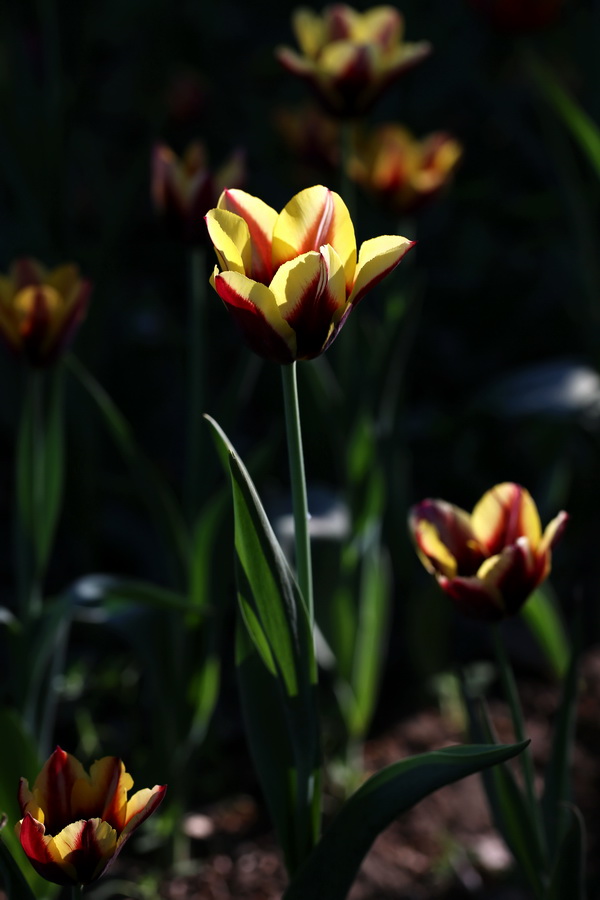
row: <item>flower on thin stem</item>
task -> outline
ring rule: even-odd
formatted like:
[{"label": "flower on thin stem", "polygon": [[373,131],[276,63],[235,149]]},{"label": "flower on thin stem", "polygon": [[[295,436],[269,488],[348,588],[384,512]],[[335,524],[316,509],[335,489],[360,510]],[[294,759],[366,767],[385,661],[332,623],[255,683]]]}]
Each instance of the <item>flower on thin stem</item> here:
[{"label": "flower on thin stem", "polygon": [[497,485],[483,495],[471,514],[443,500],[427,499],[414,506],[409,514],[409,525],[420,559],[462,613],[474,618],[490,621],[499,621],[518,612],[535,588],[544,581],[550,572],[552,549],[563,532],[568,516],[566,512],[560,512],[548,525],[543,533],[536,505],[527,490],[517,484],[507,482]]},{"label": "flower on thin stem", "polygon": [[244,153],[240,150],[235,151],[226,163],[215,172],[209,168],[206,147],[199,139],[188,145],[180,158],[166,144],[157,144],[153,149],[151,188],[153,202],[157,212],[164,216],[167,227],[176,238],[192,246],[207,244],[206,228],[203,219],[209,209],[215,206],[221,193],[226,186],[239,187],[245,182]]},{"label": "flower on thin stem", "polygon": [[301,191],[278,213],[261,200],[240,190],[227,190],[222,194],[217,208],[210,211],[206,218],[209,233],[220,265],[215,267],[211,282],[253,351],[270,360],[283,364],[318,356],[330,346],[354,308],[369,290],[396,267],[413,243],[405,237],[385,235],[365,241],[357,254],[354,229],[348,210],[339,195],[323,186],[315,186]]},{"label": "flower on thin stem", "polygon": [[368,111],[387,87],[408,69],[420,62],[432,51],[429,42],[408,43],[404,41],[404,18],[394,6],[381,5],[360,13],[346,4],[335,4],[324,9],[321,15],[303,7],[293,13],[292,24],[300,49],[300,54],[287,46],[276,49],[277,60],[289,71],[308,82],[329,111],[344,117],[359,116]]},{"label": "flower on thin stem", "polygon": [[76,758],[57,747],[45,764],[31,790],[26,779],[21,779],[18,796],[23,818],[16,824],[16,831],[25,852],[36,871],[47,880],[62,885],[88,884],[98,879],[115,859],[133,832],[161,804],[167,786],[157,786],[140,790],[128,799],[127,795],[134,783],[120,758],[107,756],[93,763],[88,774]]},{"label": "flower on thin stem", "polygon": [[462,148],[459,142],[446,132],[435,132],[420,140],[403,127],[395,124],[386,124],[378,127],[368,135],[358,141],[348,164],[348,175],[387,207],[398,212],[413,212],[434,198],[447,186],[462,155]]},{"label": "flower on thin stem", "polygon": [[86,313],[91,289],[91,283],[81,279],[76,265],[68,264],[49,270],[34,259],[23,258],[15,261],[10,268],[8,275],[0,275],[0,335],[15,353],[23,356],[33,367],[45,367],[52,364],[71,342]]}]

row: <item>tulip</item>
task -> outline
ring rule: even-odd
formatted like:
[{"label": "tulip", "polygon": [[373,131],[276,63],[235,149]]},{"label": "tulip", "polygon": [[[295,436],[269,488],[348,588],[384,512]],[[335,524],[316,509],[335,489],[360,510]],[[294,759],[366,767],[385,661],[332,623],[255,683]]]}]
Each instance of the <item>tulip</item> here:
[{"label": "tulip", "polygon": [[316,104],[311,103],[294,109],[288,106],[277,110],[274,117],[276,126],[288,148],[300,162],[309,167],[333,170],[339,167],[339,158],[340,126],[338,121],[325,114]]},{"label": "tulip", "polygon": [[357,256],[354,228],[348,211],[340,196],[321,185],[298,192],[279,214],[262,201],[240,190],[227,190],[222,194],[217,208],[209,212],[206,219],[221,270],[215,267],[211,282],[239,327],[252,350],[270,360],[283,364],[318,356],[332,343],[352,310],[371,288],[396,267],[413,242],[403,237],[381,236],[364,242]]},{"label": "tulip", "polygon": [[324,9],[321,16],[306,8],[300,8],[295,11],[292,22],[301,54],[288,47],[277,48],[276,56],[284,67],[310,84],[328,110],[341,116],[360,116],[371,107],[388,85],[430,53],[431,48],[427,42],[407,43],[403,40],[404,20],[400,12],[393,6],[378,6],[361,13],[343,4],[337,4]]},{"label": "tulip", "polygon": [[501,30],[514,32],[533,31],[548,26],[557,19],[564,4],[564,0],[469,0],[470,5],[480,12],[495,27]]},{"label": "tulip", "polygon": [[33,367],[49,366],[68,346],[86,313],[91,286],[89,282],[80,279],[78,267],[68,264],[49,271],[34,259],[20,259],[13,263],[7,276],[0,275],[0,334],[11,349],[18,354],[22,354]]},{"label": "tulip", "polygon": [[87,884],[97,879],[115,859],[132,833],[161,804],[167,786],[140,790],[127,800],[127,793],[134,784],[121,759],[106,756],[92,764],[89,775],[76,758],[57,747],[45,764],[30,791],[27,780],[21,779],[18,797],[23,817],[16,825],[16,831],[25,852],[36,871],[47,880],[62,885]]},{"label": "tulip", "polygon": [[412,508],[409,517],[409,525],[420,559],[461,612],[472,617],[489,621],[497,621],[517,613],[533,591],[548,576],[551,566],[551,551],[562,532],[569,516],[561,511],[542,532],[538,511],[529,493],[521,486],[508,482],[497,485],[483,495],[471,514],[445,501],[426,499]]},{"label": "tulip", "polygon": [[152,170],[151,191],[154,205],[157,211],[164,216],[168,227],[175,237],[193,246],[206,243],[207,237],[203,218],[209,209],[215,206],[222,191],[226,186],[239,187],[245,179],[244,157],[242,151],[236,151],[224,166],[214,173],[208,167],[206,149],[201,141],[195,141],[188,146],[180,159],[168,146],[161,144],[155,146],[152,158]]},{"label": "tulip", "polygon": [[381,125],[357,149],[348,166],[350,177],[370,192],[374,194],[387,206],[399,212],[411,212],[435,196],[447,185],[462,154],[462,146],[450,135],[440,132],[434,133],[420,141],[406,129],[398,125]]}]

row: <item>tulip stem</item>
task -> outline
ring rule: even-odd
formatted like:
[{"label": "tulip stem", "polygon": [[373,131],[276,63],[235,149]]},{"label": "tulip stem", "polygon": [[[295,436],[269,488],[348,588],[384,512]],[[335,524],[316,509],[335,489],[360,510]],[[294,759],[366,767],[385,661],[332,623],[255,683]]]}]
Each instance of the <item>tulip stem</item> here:
[{"label": "tulip stem", "polygon": [[201,428],[204,400],[205,348],[205,308],[207,297],[206,261],[204,247],[195,247],[190,252],[190,275],[188,329],[188,419],[186,474],[186,507],[189,521],[192,526],[199,511],[202,479],[202,432]]},{"label": "tulip stem", "polygon": [[282,378],[287,439],[294,520],[295,556],[298,583],[308,611],[311,629],[314,625],[314,610],[311,554],[309,530],[309,517],[300,420],[297,385],[296,361],[291,364],[282,366]]},{"label": "tulip stem", "polygon": [[83,893],[83,885],[79,884],[76,884],[71,886],[70,896],[72,900],[81,900]]},{"label": "tulip stem", "polygon": [[[492,637],[503,690],[510,708],[516,740],[521,743],[527,739],[522,711],[513,670],[507,654],[502,634],[499,626],[495,625],[492,629]],[[544,841],[542,825],[540,815],[540,808],[535,791],[535,782],[534,769],[530,746],[527,746],[520,756],[528,804],[531,812],[532,819],[535,824],[540,847],[544,848]]]}]

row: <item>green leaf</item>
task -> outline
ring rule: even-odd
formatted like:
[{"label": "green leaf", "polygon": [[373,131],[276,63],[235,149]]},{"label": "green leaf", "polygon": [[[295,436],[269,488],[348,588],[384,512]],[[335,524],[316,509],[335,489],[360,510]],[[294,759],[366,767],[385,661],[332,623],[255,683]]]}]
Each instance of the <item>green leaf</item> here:
[{"label": "green leaf", "polygon": [[288,888],[284,895],[285,900],[344,900],[350,888],[363,859],[377,835],[402,813],[439,788],[515,756],[524,748],[525,744],[504,746],[461,746],[446,748],[406,759],[392,765],[373,776],[346,802]]},{"label": "green leaf", "polygon": [[582,151],[587,157],[596,173],[600,178],[600,130],[598,126],[584,110],[570,97],[568,93],[557,80],[550,68],[532,55],[529,60],[531,70],[538,87],[548,102],[553,108],[577,142]]},{"label": "green leaf", "polygon": [[2,739],[0,743],[0,815],[4,813],[7,817],[7,823],[0,833],[0,882],[4,881],[10,900],[30,900],[31,896],[41,898],[58,892],[58,887],[51,885],[37,874],[26,857],[14,830],[15,824],[21,819],[21,813],[17,798],[18,785],[21,777],[26,777],[31,785],[41,769],[41,763],[37,753],[34,741],[25,728],[21,719],[14,710],[3,708],[0,712],[0,732]]},{"label": "green leaf", "polygon": [[[537,896],[542,895],[542,875],[547,867],[544,852],[537,837],[538,833],[531,809],[509,766],[502,765],[482,774],[485,789],[492,812],[495,825]],[[472,732],[476,739],[482,738],[493,744],[495,739],[485,704],[481,701],[479,721],[474,714],[472,704],[468,702]]]},{"label": "green leaf", "polygon": [[[250,660],[245,667],[251,674],[240,681],[243,693],[249,739],[258,773],[273,816],[288,865],[295,868],[304,857],[316,838],[318,828],[320,752],[319,727],[315,696],[317,675],[313,638],[305,605],[292,572],[272,529],[250,476],[227,437],[214,420],[206,417],[212,429],[220,459],[231,479],[234,516],[235,567],[239,607],[246,633],[257,653],[263,668],[262,673],[245,642],[237,644],[243,649],[242,660]],[[279,760],[265,744],[270,732],[263,730],[271,714],[289,752]],[[281,795],[281,785],[286,779],[291,787]],[[279,810],[283,801],[285,812]]]},{"label": "green leaf", "polygon": [[521,614],[558,679],[564,676],[569,664],[570,649],[567,635],[555,603],[547,585],[537,589],[522,608]]},{"label": "green leaf", "polygon": [[549,848],[550,858],[554,858],[555,853],[562,838],[561,831],[567,818],[562,811],[571,800],[571,791],[570,774],[577,702],[578,668],[581,639],[580,633],[576,639],[569,668],[564,682],[561,703],[554,727],[552,751],[545,775],[542,808]]},{"label": "green leaf", "polygon": [[36,900],[36,896],[24,876],[22,872],[5,843],[2,836],[0,834],[0,884],[4,889],[8,900]]},{"label": "green leaf", "polygon": [[585,825],[580,812],[575,806],[564,806],[563,813],[565,819],[563,836],[555,858],[556,862],[553,870],[549,891],[547,895],[548,900],[563,900],[567,897],[571,900],[585,900],[586,895],[585,884],[585,843]]}]

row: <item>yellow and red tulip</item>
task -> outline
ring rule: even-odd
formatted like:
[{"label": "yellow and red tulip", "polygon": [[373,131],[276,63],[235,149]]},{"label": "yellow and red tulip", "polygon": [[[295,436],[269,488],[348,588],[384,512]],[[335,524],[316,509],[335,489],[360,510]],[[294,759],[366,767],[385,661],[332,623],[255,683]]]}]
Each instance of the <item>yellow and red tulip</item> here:
[{"label": "yellow and red tulip", "polygon": [[414,243],[404,237],[383,236],[364,241],[357,256],[354,228],[348,210],[339,195],[323,186],[315,186],[299,192],[279,214],[261,200],[240,190],[227,190],[222,194],[217,207],[208,213],[206,221],[219,263],[210,280],[253,351],[270,360],[283,364],[320,355],[334,340],[351,312],[368,290],[394,269]]},{"label": "yellow and red tulip", "polygon": [[244,154],[240,151],[234,152],[226,164],[214,173],[209,169],[205,147],[201,141],[194,141],[186,149],[180,158],[165,144],[157,144],[153,150],[151,189],[154,206],[165,219],[167,226],[175,237],[192,245],[206,243],[207,237],[203,218],[209,209],[215,206],[222,191],[226,186],[239,187],[245,182]]},{"label": "yellow and red tulip", "polygon": [[23,818],[15,827],[23,848],[33,866],[42,877],[57,884],[86,884],[96,880],[114,860],[132,833],[161,804],[167,786],[140,790],[128,799],[126,795],[134,784],[121,759],[106,756],[92,764],[89,775],[76,758],[57,747],[45,764],[31,789],[25,779],[20,780],[19,801]]},{"label": "yellow and red tulip", "polygon": [[459,142],[446,133],[436,132],[421,140],[414,137],[407,129],[395,124],[388,124],[377,127],[368,138],[360,142],[353,157],[349,161],[348,169],[350,177],[392,209],[403,212],[413,211],[435,196],[447,185],[462,154],[462,148]]},{"label": "yellow and red tulip", "polygon": [[431,49],[427,42],[409,43],[404,42],[404,19],[396,7],[383,5],[361,12],[343,4],[336,4],[324,9],[321,15],[306,8],[298,8],[293,15],[292,23],[301,53],[287,47],[279,47],[275,53],[281,64],[292,73],[307,81],[330,111],[341,116],[357,116],[366,112],[390,83],[429,54]]},{"label": "yellow and red tulip", "polygon": [[529,493],[518,484],[506,482],[496,486],[484,494],[471,513],[442,500],[426,499],[412,508],[409,517],[409,525],[420,559],[462,613],[478,619],[496,621],[517,613],[530,595],[550,573],[552,548],[562,533],[568,517],[566,512],[560,512],[548,525],[543,533],[537,508]]},{"label": "yellow and red tulip", "polygon": [[471,6],[479,12],[496,28],[506,31],[516,32],[533,31],[548,26],[558,18],[564,4],[564,0],[468,0]]},{"label": "yellow and red tulip", "polygon": [[32,366],[49,366],[69,344],[86,313],[91,287],[89,282],[80,278],[79,271],[75,265],[67,264],[49,271],[40,263],[32,259],[19,259],[13,263],[7,275],[0,275],[0,334],[11,349],[25,357]]}]

